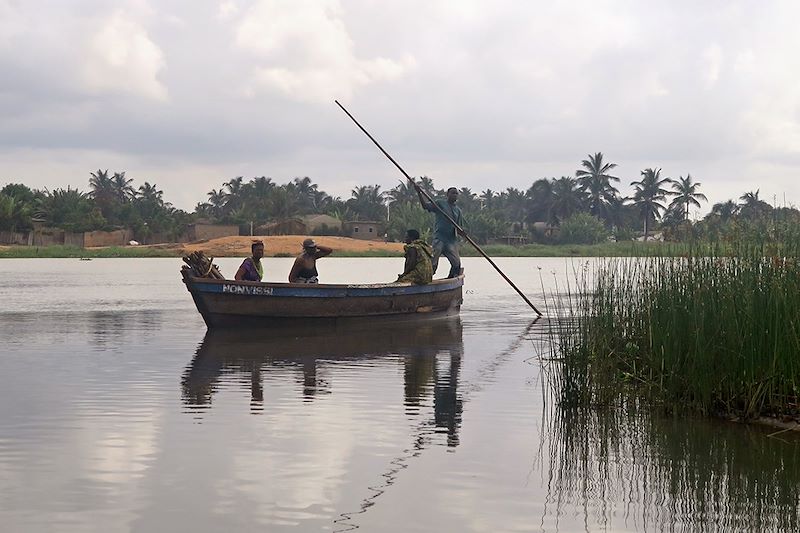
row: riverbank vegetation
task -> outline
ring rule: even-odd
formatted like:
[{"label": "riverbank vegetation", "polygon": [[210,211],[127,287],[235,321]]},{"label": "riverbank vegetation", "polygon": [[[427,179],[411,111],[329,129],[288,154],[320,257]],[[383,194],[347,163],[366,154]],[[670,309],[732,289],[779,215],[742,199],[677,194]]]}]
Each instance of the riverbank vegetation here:
[{"label": "riverbank vegetation", "polygon": [[77,246],[63,245],[53,245],[49,246],[16,246],[0,247],[0,259],[54,258],[133,258],[156,257],[175,257],[179,256],[179,251],[144,247],[123,247],[115,246],[85,249]]},{"label": "riverbank vegetation", "polygon": [[549,312],[560,316],[551,329],[560,370],[556,375],[564,403],[605,406],[616,401],[622,393],[633,392],[648,404],[672,413],[691,411],[706,414],[750,420],[767,417],[800,421],[800,263],[796,244],[746,244],[699,253],[692,249],[685,257],[659,257],[603,260],[579,276],[577,285],[568,288],[569,298],[551,301]]},{"label": "riverbank vegetation", "polygon": [[[532,180],[527,188],[508,187],[503,190],[460,188],[458,204],[463,210],[468,232],[480,244],[503,242],[517,244],[579,245],[653,238],[674,242],[731,241],[744,234],[755,236],[768,234],[781,224],[800,224],[800,210],[772,205],[759,198],[759,190],[743,193],[739,199],[716,204],[705,218],[692,222],[689,211],[706,201],[699,184],[690,174],[671,178],[655,167],[632,171],[624,182],[616,165],[599,153],[591,154],[563,176]],[[236,177],[207,192],[190,213],[172,206],[155,183],[147,180],[137,187],[125,173],[99,169],[89,174],[89,191],[74,189],[37,190],[20,183],[9,183],[0,190],[0,232],[26,232],[38,225],[75,232],[129,228],[140,243],[173,242],[185,231],[187,224],[198,221],[238,226],[241,235],[287,221],[315,214],[326,214],[340,222],[373,221],[382,223],[388,240],[400,241],[407,228],[415,228],[430,238],[433,216],[421,208],[414,189],[405,183],[384,191],[379,185],[358,185],[346,199],[325,193],[310,177],[298,177],[282,184],[264,176],[250,178]],[[416,180],[433,195],[443,195],[445,190],[425,175]],[[324,225],[313,230],[316,235],[339,235],[341,228]],[[630,183],[630,195],[620,193],[620,183]]]},{"label": "riverbank vegetation", "polygon": [[[491,257],[645,257],[661,255],[685,255],[689,249],[688,245],[680,243],[643,242],[630,241],[626,242],[609,242],[591,245],[559,245],[531,244],[519,246],[500,244],[491,244],[481,247]],[[176,245],[135,246],[95,248],[82,248],[75,246],[53,245],[49,246],[0,246],[0,258],[49,258],[62,257],[66,258],[89,257],[177,257],[187,253],[183,246]],[[403,257],[402,249],[393,250],[380,248],[364,250],[347,248],[338,243],[335,249],[335,257]],[[223,249],[216,244],[216,239],[191,246],[200,247],[217,257],[243,257],[247,255],[247,251]],[[286,251],[270,252],[275,247],[270,243],[275,237],[260,237],[267,245],[266,257],[294,257],[295,253]],[[462,257],[478,257],[479,253],[469,245],[462,245],[461,250]],[[247,238],[243,250],[249,246],[250,239]]]}]

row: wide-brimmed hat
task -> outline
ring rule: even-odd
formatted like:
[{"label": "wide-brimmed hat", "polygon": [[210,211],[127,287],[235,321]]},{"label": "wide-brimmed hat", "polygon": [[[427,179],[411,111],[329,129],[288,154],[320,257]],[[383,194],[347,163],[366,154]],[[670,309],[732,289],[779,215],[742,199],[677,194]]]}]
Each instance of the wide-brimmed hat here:
[{"label": "wide-brimmed hat", "polygon": [[312,249],[317,247],[317,246],[314,240],[310,238],[308,238],[303,241],[302,245],[304,249]]}]

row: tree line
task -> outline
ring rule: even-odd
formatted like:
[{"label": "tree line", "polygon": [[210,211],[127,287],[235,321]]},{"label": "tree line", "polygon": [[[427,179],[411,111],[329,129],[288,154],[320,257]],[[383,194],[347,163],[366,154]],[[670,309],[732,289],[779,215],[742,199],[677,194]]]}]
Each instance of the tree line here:
[{"label": "tree line", "polygon": [[[667,240],[682,241],[693,239],[729,239],[744,233],[767,237],[800,221],[800,212],[793,208],[777,208],[760,199],[758,190],[745,193],[738,199],[715,204],[703,220],[691,221],[689,211],[707,201],[700,184],[689,174],[672,179],[663,175],[660,168],[641,169],[639,179],[630,182],[634,194],[624,197],[616,186],[622,179],[614,175],[617,165],[606,161],[601,152],[589,154],[571,176],[537,179],[526,189],[509,187],[501,191],[460,188],[458,202],[464,212],[467,228],[472,237],[482,243],[503,238],[526,239],[548,243],[597,243],[608,239],[627,240],[640,236],[647,240],[657,231]],[[415,190],[406,182],[385,191],[378,185],[357,185],[346,199],[325,193],[310,177],[298,177],[281,185],[269,177],[236,177],[209,191],[192,213],[178,209],[163,199],[163,192],[153,183],[145,182],[137,188],[124,172],[91,171],[88,192],[75,189],[36,190],[14,182],[0,189],[0,230],[28,231],[36,222],[74,232],[130,227],[146,243],[151,236],[175,240],[187,224],[198,220],[239,225],[246,234],[251,224],[256,226],[316,214],[327,214],[341,221],[379,221],[385,223],[389,239],[400,240],[408,228],[418,228],[423,235],[430,236],[433,217],[421,208]],[[416,181],[433,195],[444,195],[431,178],[423,176]],[[334,234],[336,229],[321,230]]]}]

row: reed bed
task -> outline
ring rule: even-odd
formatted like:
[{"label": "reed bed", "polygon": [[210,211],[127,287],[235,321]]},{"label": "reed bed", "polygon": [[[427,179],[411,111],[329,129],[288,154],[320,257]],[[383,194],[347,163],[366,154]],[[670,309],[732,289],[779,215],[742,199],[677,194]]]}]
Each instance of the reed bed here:
[{"label": "reed bed", "polygon": [[800,265],[792,248],[784,245],[781,255],[768,256],[763,246],[736,246],[731,254],[688,254],[684,257],[658,257],[603,260],[577,279],[577,285],[568,289],[568,297],[551,303],[560,319],[552,322],[553,346],[561,365],[555,377],[562,402],[587,405],[610,405],[624,392],[636,391],[637,396],[669,412],[688,410],[715,415],[752,419],[765,416],[797,419],[800,388]]}]

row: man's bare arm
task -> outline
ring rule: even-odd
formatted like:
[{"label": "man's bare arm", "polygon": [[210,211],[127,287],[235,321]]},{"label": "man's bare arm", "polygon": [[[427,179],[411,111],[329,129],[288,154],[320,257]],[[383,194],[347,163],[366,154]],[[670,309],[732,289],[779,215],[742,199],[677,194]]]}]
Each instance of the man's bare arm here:
[{"label": "man's bare arm", "polygon": [[414,182],[414,187],[417,193],[422,206],[425,210],[430,211],[436,211],[431,201],[425,198],[420,187]]},{"label": "man's bare arm", "polygon": [[317,247],[317,251],[315,254],[315,258],[318,259],[322,257],[324,257],[331,254],[333,250],[332,248],[318,245]]},{"label": "man's bare arm", "polygon": [[287,280],[291,283],[296,283],[298,279],[298,275],[299,271],[303,266],[302,259],[298,257],[295,261],[291,269]]}]

